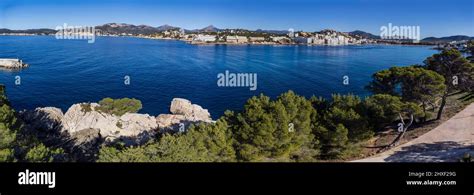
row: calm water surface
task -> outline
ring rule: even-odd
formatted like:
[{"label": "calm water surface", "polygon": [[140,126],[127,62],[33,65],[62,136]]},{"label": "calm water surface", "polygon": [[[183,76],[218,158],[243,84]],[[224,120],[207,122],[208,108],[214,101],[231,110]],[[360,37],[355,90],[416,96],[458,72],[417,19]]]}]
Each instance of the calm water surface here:
[{"label": "calm water surface", "polygon": [[[52,36],[0,36],[0,58],[20,58],[30,65],[29,68],[16,72],[0,70],[0,83],[6,85],[10,101],[16,109],[28,109],[47,106],[59,107],[65,112],[72,104],[80,102],[96,102],[105,97],[119,98],[126,97],[141,99],[144,108],[139,112],[155,115],[168,112],[171,100],[175,97],[185,98],[208,109],[214,119],[221,115],[226,109],[240,110],[249,97],[262,93],[274,97],[290,89],[297,93],[308,97],[312,95],[328,97],[333,93],[352,93],[364,96],[370,94],[363,88],[371,79],[371,75],[375,72],[395,65],[402,66],[421,63],[428,56],[436,52],[428,47],[418,46],[387,46],[379,45],[357,46],[261,46],[191,45],[183,42],[120,37],[100,37],[92,44],[88,44],[86,40],[57,40]],[[247,88],[217,87],[217,75],[227,70],[234,73],[257,73],[258,82],[257,90],[252,91]],[[21,86],[15,86],[15,78],[18,74],[21,78]],[[343,85],[342,79],[345,75],[349,76],[349,85]],[[130,76],[131,85],[124,85],[124,79],[126,75]]]}]

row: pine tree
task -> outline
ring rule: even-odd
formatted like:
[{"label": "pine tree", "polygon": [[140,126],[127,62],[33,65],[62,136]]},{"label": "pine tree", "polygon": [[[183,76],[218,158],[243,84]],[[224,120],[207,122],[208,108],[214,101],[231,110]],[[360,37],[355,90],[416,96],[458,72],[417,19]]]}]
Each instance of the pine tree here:
[{"label": "pine tree", "polygon": [[13,149],[15,144],[16,138],[16,134],[19,130],[21,125],[16,116],[15,111],[11,108],[8,100],[5,93],[5,87],[2,85],[0,85],[0,162],[7,162],[15,160],[14,155],[14,151]]},{"label": "pine tree", "polygon": [[442,99],[437,116],[437,119],[440,119],[445,106],[448,95],[455,90],[473,91],[474,87],[474,64],[469,62],[467,59],[462,56],[461,52],[455,49],[451,49],[449,50],[444,50],[439,54],[435,54],[425,60],[425,65],[427,69],[432,70],[438,73],[444,77],[446,87],[442,96]]}]

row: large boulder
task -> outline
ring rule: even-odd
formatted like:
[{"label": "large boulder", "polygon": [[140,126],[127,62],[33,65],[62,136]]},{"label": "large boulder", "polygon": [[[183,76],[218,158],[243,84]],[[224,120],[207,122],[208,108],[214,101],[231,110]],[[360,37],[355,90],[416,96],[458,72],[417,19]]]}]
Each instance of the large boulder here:
[{"label": "large boulder", "polygon": [[187,120],[198,121],[211,122],[212,120],[209,113],[207,109],[203,109],[201,106],[194,104],[190,104],[192,103],[188,100],[180,98],[174,98],[171,103],[170,110],[171,113],[177,115],[181,115],[186,116]]},{"label": "large boulder", "polygon": [[46,131],[57,131],[61,130],[61,122],[64,115],[61,109],[53,107],[45,107],[43,108],[37,108],[34,110],[29,110],[21,112],[20,111],[20,116],[22,120],[32,128],[35,130]]},{"label": "large boulder", "polygon": [[135,140],[135,142],[142,142],[148,140],[150,135],[153,135],[158,126],[154,117],[145,114],[127,113],[121,116],[118,116],[101,112],[96,109],[99,105],[95,103],[87,104],[84,103],[72,105],[64,115],[62,122],[62,131],[66,131],[71,134],[86,129],[100,129],[100,135],[108,141],[113,141],[118,138],[126,138],[127,141]]},{"label": "large boulder", "polygon": [[200,106],[192,103],[188,100],[180,98],[174,98],[171,103],[170,110],[171,114],[160,114],[156,119],[158,125],[161,131],[162,132],[166,132],[170,131],[171,132],[186,131],[189,125],[203,122],[209,123],[213,121],[207,109],[204,109]]}]

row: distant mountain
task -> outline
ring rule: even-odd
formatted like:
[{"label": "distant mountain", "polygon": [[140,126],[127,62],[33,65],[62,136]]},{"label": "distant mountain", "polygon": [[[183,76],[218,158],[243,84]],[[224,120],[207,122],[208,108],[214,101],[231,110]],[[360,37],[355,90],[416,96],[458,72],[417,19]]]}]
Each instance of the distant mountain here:
[{"label": "distant mountain", "polygon": [[357,36],[368,39],[380,39],[380,36],[374,35],[373,34],[358,30],[354,30],[356,31],[348,32],[349,35],[353,36]]},{"label": "distant mountain", "polygon": [[254,32],[261,32],[273,34],[282,35],[288,34],[289,31],[287,30],[266,30],[258,29]]},{"label": "distant mountain", "polygon": [[156,28],[157,30],[162,31],[177,29],[179,29],[179,27],[176,27],[172,26],[165,24],[167,25],[163,25]]},{"label": "distant mountain", "polygon": [[115,34],[123,34],[121,33],[130,34],[152,34],[157,33],[163,31],[159,29],[151,26],[145,25],[138,25],[138,26],[130,24],[120,23],[109,23],[104,25],[96,26],[95,28],[100,30],[104,33]]},{"label": "distant mountain", "polygon": [[43,34],[47,35],[54,34],[58,31],[51,29],[43,28],[39,29],[35,29],[19,30],[13,30],[2,28],[1,30],[0,28],[0,33],[18,33],[35,34]]},{"label": "distant mountain", "polygon": [[447,43],[453,41],[474,40],[474,37],[471,37],[463,35],[454,35],[456,36],[442,37],[438,38],[434,37],[428,37],[421,40],[421,42],[439,43]]},{"label": "distant mountain", "polygon": [[199,32],[216,32],[220,30],[220,29],[212,25],[210,25],[206,27],[199,30]]}]

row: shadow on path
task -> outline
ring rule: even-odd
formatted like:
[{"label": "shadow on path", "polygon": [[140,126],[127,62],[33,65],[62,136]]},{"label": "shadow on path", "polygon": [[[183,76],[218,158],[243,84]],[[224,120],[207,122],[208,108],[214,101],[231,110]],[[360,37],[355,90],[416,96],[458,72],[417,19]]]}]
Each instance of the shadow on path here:
[{"label": "shadow on path", "polygon": [[471,153],[471,155],[474,155],[474,145],[462,145],[455,142],[449,141],[444,142],[424,143],[416,144],[404,147],[402,147],[400,151],[396,151],[395,153],[384,159],[387,162],[458,162],[462,158],[465,153]]}]

